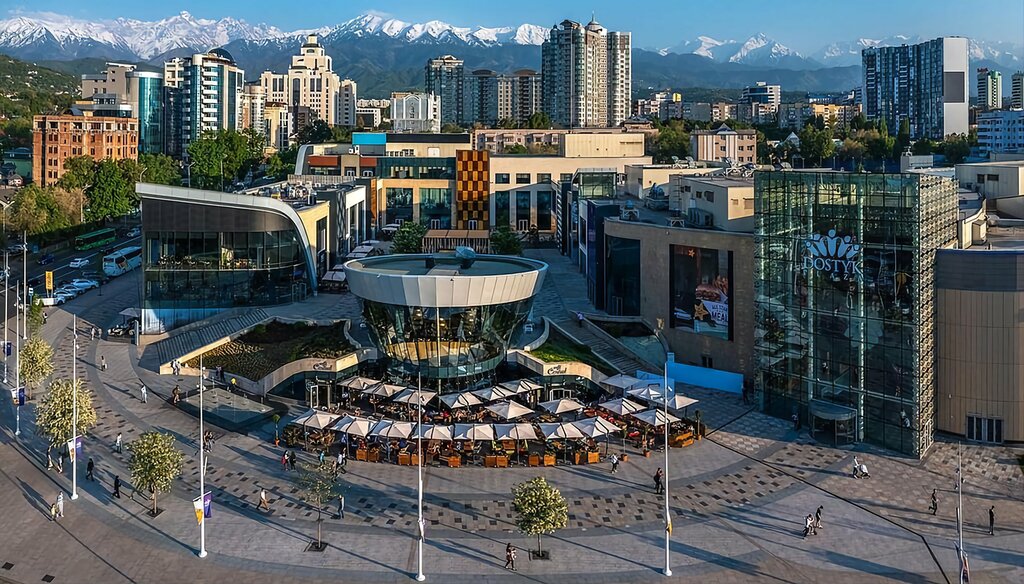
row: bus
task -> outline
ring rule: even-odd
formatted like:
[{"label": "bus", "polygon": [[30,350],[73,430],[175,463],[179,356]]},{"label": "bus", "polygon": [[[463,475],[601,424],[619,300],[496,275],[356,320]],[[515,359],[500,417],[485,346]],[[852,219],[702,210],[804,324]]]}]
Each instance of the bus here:
[{"label": "bus", "polygon": [[102,264],[104,273],[108,276],[113,277],[119,276],[141,266],[141,247],[137,246],[130,246],[119,249],[103,258]]},{"label": "bus", "polygon": [[105,228],[76,237],[75,242],[75,249],[80,251],[87,250],[114,242],[116,238],[116,233],[114,229],[109,228]]}]

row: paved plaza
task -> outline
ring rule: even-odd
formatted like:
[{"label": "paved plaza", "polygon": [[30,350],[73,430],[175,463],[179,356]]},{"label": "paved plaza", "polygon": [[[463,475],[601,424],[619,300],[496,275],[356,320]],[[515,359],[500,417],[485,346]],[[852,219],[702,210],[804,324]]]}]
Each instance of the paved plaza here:
[{"label": "paved plaza", "polygon": [[[607,464],[542,468],[425,468],[425,573],[432,582],[850,582],[957,582],[957,560],[954,552],[956,444],[939,442],[922,462],[861,445],[843,450],[820,445],[785,422],[759,413],[736,396],[694,389],[710,436],[690,447],[670,452],[671,578],[664,577],[664,499],[654,494],[651,476],[664,463],[661,453],[647,458],[628,447],[629,459],[614,476]],[[195,387],[196,378],[160,376],[141,364],[138,346],[95,340],[80,335],[78,374],[95,392],[99,423],[85,441],[83,456],[97,461],[96,482],[87,481],[81,464],[78,500],[65,502],[65,518],[50,523],[47,509],[59,491],[70,492],[70,464],[62,475],[46,469],[42,439],[33,431],[33,404],[22,409],[20,438],[13,437],[14,409],[3,406],[0,484],[7,495],[0,544],[0,582],[408,582],[416,573],[416,468],[351,461],[343,478],[347,491],[343,520],[332,505],[322,526],[328,549],[320,553],[303,551],[316,532],[316,511],[300,500],[293,476],[280,467],[282,449],[272,445],[272,424],[243,435],[218,429],[205,481],[214,496],[213,517],[207,521],[207,559],[196,558],[199,536],[191,501],[198,493],[197,420],[160,399],[175,385]],[[974,582],[1024,582],[1024,479],[1017,461],[1021,448],[965,446],[964,535]],[[158,502],[164,513],[150,519],[143,496],[132,498],[126,455],[112,449],[118,431],[127,442],[150,429],[173,433],[187,458],[182,480]],[[516,574],[502,569],[507,541],[526,551],[536,541],[515,532],[510,486],[540,474],[558,487],[569,502],[569,526],[543,540],[551,561],[531,561],[521,552]],[[58,376],[72,375],[72,311],[79,316],[79,328],[108,327],[139,293],[137,274],[118,280],[51,313],[42,335],[54,344]],[[547,251],[530,254],[550,262],[552,272],[537,302],[536,314],[562,322],[577,310],[589,311],[581,278],[565,259]],[[319,320],[360,317],[352,296],[321,295],[300,310]],[[822,528],[816,536],[802,537],[803,517],[823,505]],[[849,475],[854,455],[869,466],[872,479],[854,479]],[[936,516],[927,511],[931,489],[939,489],[940,505]],[[256,508],[262,487],[271,492],[269,513]],[[127,482],[120,499],[110,497],[115,474]],[[987,509],[996,506],[996,535],[988,535]],[[151,389],[149,403],[139,401],[140,378]],[[289,315],[300,308],[267,308],[269,315]],[[102,355],[109,366],[105,372],[95,367]]]}]

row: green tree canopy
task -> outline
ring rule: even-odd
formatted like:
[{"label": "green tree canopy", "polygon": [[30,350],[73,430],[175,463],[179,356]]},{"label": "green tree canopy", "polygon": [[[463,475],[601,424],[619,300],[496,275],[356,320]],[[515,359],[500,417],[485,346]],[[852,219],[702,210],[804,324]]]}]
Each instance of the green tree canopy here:
[{"label": "green tree canopy", "polygon": [[27,390],[40,383],[51,375],[54,370],[53,348],[45,341],[38,337],[32,337],[21,347],[18,357],[21,380],[26,386]]},{"label": "green tree canopy", "polygon": [[522,241],[518,234],[511,229],[510,225],[500,225],[490,235],[491,252],[495,254],[504,255],[521,255],[523,247]]},{"label": "green tree canopy", "polygon": [[139,488],[152,490],[152,515],[157,515],[157,497],[159,493],[169,491],[175,478],[180,477],[184,455],[176,449],[173,434],[152,431],[141,434],[138,439],[127,444],[131,456],[128,463],[133,483]]},{"label": "green tree canopy", "polygon": [[647,149],[654,162],[661,164],[671,163],[673,156],[682,159],[689,155],[689,149],[690,135],[683,120],[669,120],[666,124],[657,123],[658,134],[647,141]]},{"label": "green tree canopy", "polygon": [[394,235],[391,248],[391,253],[414,254],[422,253],[422,243],[427,231],[426,227],[421,224],[411,221],[405,221]]},{"label": "green tree canopy", "polygon": [[85,215],[87,221],[99,221],[108,218],[118,217],[130,213],[134,207],[134,182],[126,178],[123,168],[116,162],[108,159],[100,162],[97,166],[93,185],[86,192],[88,204]]},{"label": "green tree canopy", "polygon": [[819,129],[814,125],[809,124],[799,133],[800,145],[800,151],[806,161],[813,161],[816,165],[820,166],[823,160],[831,157],[835,153],[835,149],[832,132],[830,128]]},{"label": "green tree canopy", "polygon": [[552,127],[552,123],[550,118],[546,112],[535,112],[530,115],[526,122],[525,127],[533,129],[548,129]]},{"label": "green tree canopy", "polygon": [[133,180],[150,183],[176,186],[181,184],[181,172],[180,165],[172,158],[164,154],[139,154],[138,164],[141,168],[141,172]]},{"label": "green tree canopy", "polygon": [[96,163],[91,156],[78,156],[65,159],[64,164],[64,173],[58,181],[58,186],[66,190],[87,190],[95,181]]},{"label": "green tree canopy", "polygon": [[38,433],[48,438],[50,447],[58,446],[69,440],[76,434],[75,429],[74,405],[77,400],[77,435],[87,434],[97,421],[97,416],[92,403],[92,393],[78,380],[77,392],[75,389],[75,382],[69,379],[58,379],[51,383],[47,395],[42,398],[36,410],[36,428]]},{"label": "green tree canopy", "polygon": [[549,485],[543,477],[537,477],[526,482],[517,484],[512,487],[513,503],[513,509],[516,514],[516,526],[524,535],[537,535],[538,551],[541,551],[541,535],[550,534],[566,526],[568,519],[568,507],[565,498],[560,494],[559,490]]},{"label": "green tree canopy", "polygon": [[205,189],[219,189],[229,187],[240,176],[259,163],[262,159],[262,144],[257,137],[232,130],[220,130],[216,132],[205,132],[200,139],[192,142],[188,148],[188,157],[191,164],[191,178],[193,186]]},{"label": "green tree canopy", "polygon": [[969,137],[962,135],[950,135],[941,144],[941,150],[945,157],[947,163],[953,165],[962,163],[970,154],[970,148]]},{"label": "green tree canopy", "polygon": [[317,119],[298,130],[297,139],[298,144],[313,144],[330,142],[333,138],[333,134],[331,126],[324,120]]},{"label": "green tree canopy", "polygon": [[461,126],[457,124],[451,123],[445,123],[441,128],[441,133],[462,133],[466,130]]}]

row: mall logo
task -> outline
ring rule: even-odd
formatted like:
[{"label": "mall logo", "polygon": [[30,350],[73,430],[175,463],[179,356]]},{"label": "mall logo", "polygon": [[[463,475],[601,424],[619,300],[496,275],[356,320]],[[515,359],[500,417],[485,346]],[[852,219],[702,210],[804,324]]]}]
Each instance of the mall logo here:
[{"label": "mall logo", "polygon": [[809,237],[805,244],[808,253],[803,257],[803,266],[805,270],[814,270],[834,274],[848,279],[863,276],[859,260],[861,245],[853,243],[852,236],[838,237],[834,229],[829,231],[827,237],[817,233]]}]

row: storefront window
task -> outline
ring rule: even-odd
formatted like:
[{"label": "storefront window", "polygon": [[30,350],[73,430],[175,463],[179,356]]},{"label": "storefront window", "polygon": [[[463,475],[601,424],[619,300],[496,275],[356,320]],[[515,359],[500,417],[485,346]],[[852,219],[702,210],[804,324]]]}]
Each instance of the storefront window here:
[{"label": "storefront window", "polygon": [[400,188],[385,188],[386,223],[390,224],[413,220],[413,192],[412,188],[406,187]]},{"label": "storefront window", "polygon": [[420,222],[432,229],[451,229],[452,202],[452,189],[440,188],[420,188]]}]

